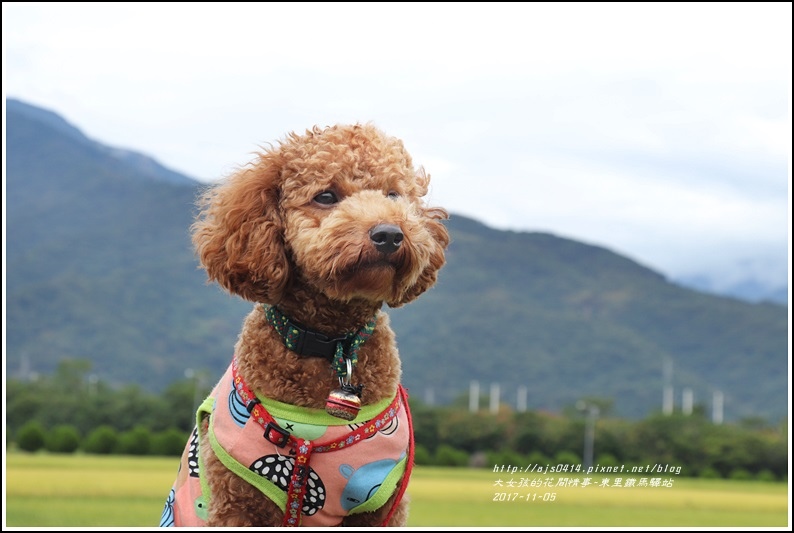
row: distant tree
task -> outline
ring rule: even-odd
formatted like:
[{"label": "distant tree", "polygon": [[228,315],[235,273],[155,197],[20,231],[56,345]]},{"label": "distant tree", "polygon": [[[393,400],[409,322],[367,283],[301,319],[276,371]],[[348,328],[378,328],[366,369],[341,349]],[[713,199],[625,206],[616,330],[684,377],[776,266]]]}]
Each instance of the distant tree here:
[{"label": "distant tree", "polygon": [[414,437],[417,445],[422,445],[430,452],[434,452],[440,442],[439,431],[439,421],[441,417],[441,411],[437,408],[431,408],[419,401],[409,399],[409,405],[411,410],[413,423]]},{"label": "distant tree", "polygon": [[501,412],[496,415],[483,412],[473,413],[463,410],[448,410],[445,415],[439,418],[439,434],[441,441],[469,453],[480,451],[489,451],[502,449],[507,443],[507,429],[510,424],[511,413]]},{"label": "distant tree", "polygon": [[22,451],[33,452],[38,451],[44,447],[46,437],[46,433],[42,425],[37,421],[29,421],[20,428],[17,434],[17,445]]},{"label": "distant tree", "polygon": [[116,452],[123,455],[148,455],[151,445],[151,433],[149,429],[142,426],[137,426],[121,434],[116,447]]},{"label": "distant tree", "polygon": [[527,466],[532,465],[537,465],[536,469],[550,464],[551,460],[545,455],[539,451],[535,451],[530,453],[526,458]]},{"label": "distant tree", "polygon": [[189,437],[189,432],[174,428],[172,428],[153,434],[151,438],[150,455],[169,456],[180,456],[183,452]]},{"label": "distant tree", "polygon": [[756,475],[756,479],[760,481],[771,482],[776,481],[776,477],[773,472],[768,469],[764,469]]},{"label": "distant tree", "polygon": [[753,478],[752,474],[744,468],[738,468],[731,470],[729,478],[735,480],[740,480],[744,481],[749,480]]},{"label": "distant tree", "polygon": [[[580,419],[572,420],[562,417],[556,417],[548,416],[543,426],[543,432],[539,444],[539,451],[552,458],[563,450],[581,456],[583,448],[584,430],[584,421]],[[598,445],[598,424],[596,427],[596,452]]]},{"label": "distant tree", "polygon": [[[174,427],[189,432],[193,429],[196,419],[196,403],[205,397],[209,391],[204,388],[200,388],[196,378],[175,381],[166,388],[163,394],[166,408],[159,415],[158,419],[167,427]],[[202,376],[201,372],[196,375]]]},{"label": "distant tree", "polygon": [[526,454],[535,453],[539,453],[545,421],[542,415],[531,411],[515,414],[515,423],[516,427],[513,447],[517,452]]},{"label": "distant tree", "polygon": [[57,389],[66,391],[72,394],[78,391],[87,389],[87,382],[86,375],[91,369],[93,364],[89,359],[79,358],[64,358],[59,362],[53,378],[53,382]]},{"label": "distant tree", "polygon": [[16,379],[7,379],[5,388],[6,444],[17,434],[22,427],[31,421],[36,420],[41,425],[40,413],[49,405],[48,398],[38,390],[37,383],[21,381]]},{"label": "distant tree", "polygon": [[569,451],[563,450],[554,455],[553,464],[570,465],[578,465],[582,463],[582,456],[575,453]]},{"label": "distant tree", "polygon": [[417,465],[432,465],[432,455],[425,446],[417,444],[415,448],[415,455],[414,460]]},{"label": "distant tree", "polygon": [[119,439],[118,432],[112,427],[108,425],[102,425],[90,432],[83,441],[82,447],[85,452],[93,454],[109,454],[113,453],[117,445]]},{"label": "distant tree", "polygon": [[454,448],[452,446],[445,444],[441,444],[438,448],[435,454],[434,463],[439,466],[467,466],[469,454],[464,451]]},{"label": "distant tree", "polygon": [[596,464],[601,466],[610,467],[616,467],[620,466],[620,462],[611,454],[607,453],[600,453],[596,458]]},{"label": "distant tree", "polygon": [[114,426],[123,432],[138,427],[148,427],[154,430],[161,430],[167,428],[162,426],[163,412],[168,408],[162,396],[157,396],[147,392],[137,385],[131,384],[122,387],[107,399],[109,408],[115,415]]},{"label": "distant tree", "polygon": [[490,452],[486,454],[487,458],[485,465],[491,468],[496,465],[504,465],[506,468],[512,466],[512,467],[523,468],[527,465],[526,458],[520,453],[510,450],[501,450],[503,451]]},{"label": "distant tree", "polygon": [[717,470],[712,467],[706,467],[698,472],[698,477],[706,479],[713,479],[720,478],[720,474]]},{"label": "distant tree", "polygon": [[47,434],[45,442],[45,450],[57,453],[73,453],[79,448],[80,442],[80,436],[78,430],[73,425],[63,424],[54,428]]}]

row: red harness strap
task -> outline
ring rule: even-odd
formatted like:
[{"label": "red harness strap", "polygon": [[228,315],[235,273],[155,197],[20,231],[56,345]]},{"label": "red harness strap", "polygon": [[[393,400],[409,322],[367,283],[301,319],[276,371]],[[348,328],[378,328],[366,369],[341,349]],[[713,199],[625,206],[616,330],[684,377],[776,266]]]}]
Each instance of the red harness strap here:
[{"label": "red harness strap", "polygon": [[295,463],[287,491],[287,500],[283,522],[284,526],[300,526],[300,511],[306,491],[311,454],[333,451],[357,444],[387,425],[398,413],[401,403],[405,410],[409,428],[409,447],[405,474],[393,504],[382,525],[387,525],[404,494],[414,461],[414,441],[412,423],[405,389],[400,385],[393,401],[376,417],[338,439],[318,445],[309,440],[298,438],[279,427],[272,415],[268,412],[244,382],[238,372],[236,357],[232,362],[232,369],[235,388],[252,417],[264,428],[264,438],[281,448],[288,444],[295,454]]},{"label": "red harness strap", "polygon": [[399,384],[398,389],[405,411],[409,430],[409,449],[405,472],[395,499],[391,508],[384,520],[381,526],[388,526],[391,518],[395,512],[407,488],[408,482],[413,468],[415,455],[414,450],[415,446],[413,429],[412,424],[412,419],[409,408],[407,392],[403,386]]}]

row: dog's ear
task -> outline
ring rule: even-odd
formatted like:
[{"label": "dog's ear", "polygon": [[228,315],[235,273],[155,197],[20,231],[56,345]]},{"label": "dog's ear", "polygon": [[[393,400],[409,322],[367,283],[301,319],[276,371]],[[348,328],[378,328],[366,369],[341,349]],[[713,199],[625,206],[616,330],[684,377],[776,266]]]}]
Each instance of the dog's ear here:
[{"label": "dog's ear", "polygon": [[446,261],[445,253],[450,241],[448,230],[442,221],[449,218],[448,212],[442,208],[423,208],[422,209],[425,226],[432,236],[432,243],[429,255],[429,262],[418,278],[416,283],[403,292],[398,298],[387,303],[391,308],[399,307],[414,300],[436,283],[438,272]]},{"label": "dog's ear", "polygon": [[415,173],[415,177],[414,181],[417,188],[416,195],[418,197],[424,197],[428,193],[430,180],[430,175],[426,173],[424,167],[420,166]]},{"label": "dog's ear", "polygon": [[281,164],[277,153],[267,152],[260,155],[257,162],[205,190],[199,201],[200,212],[192,226],[192,239],[201,263],[208,275],[209,280],[216,281],[228,291],[250,301],[265,303],[278,303],[289,280],[289,263],[284,249],[282,220],[279,210],[279,199]]}]

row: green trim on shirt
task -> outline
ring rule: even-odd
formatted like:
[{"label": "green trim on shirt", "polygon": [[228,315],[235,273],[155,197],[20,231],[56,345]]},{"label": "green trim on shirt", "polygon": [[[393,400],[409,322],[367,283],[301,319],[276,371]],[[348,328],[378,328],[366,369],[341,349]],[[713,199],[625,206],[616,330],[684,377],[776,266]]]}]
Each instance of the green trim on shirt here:
[{"label": "green trim on shirt", "polygon": [[375,404],[363,406],[354,420],[348,421],[329,414],[323,409],[309,408],[292,405],[257,395],[257,398],[273,417],[300,423],[325,426],[339,426],[366,422],[376,417],[384,411],[394,399],[394,396],[382,400]]}]

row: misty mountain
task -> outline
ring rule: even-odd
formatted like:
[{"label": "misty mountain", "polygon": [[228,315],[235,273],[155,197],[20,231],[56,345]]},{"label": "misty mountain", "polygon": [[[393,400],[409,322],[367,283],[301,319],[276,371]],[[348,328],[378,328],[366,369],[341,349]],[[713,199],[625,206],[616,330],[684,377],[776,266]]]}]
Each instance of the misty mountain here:
[{"label": "misty mountain", "polygon": [[[692,389],[696,403],[710,408],[712,392],[724,394],[726,420],[754,416],[776,420],[788,414],[788,308],[771,302],[753,303],[687,289],[611,250],[544,233],[500,231],[453,213],[447,224],[453,239],[437,285],[416,301],[400,309],[388,309],[403,358],[404,382],[412,396],[442,404],[465,397],[473,380],[486,395],[491,384],[499,384],[502,402],[515,406],[518,390],[525,391],[527,408],[557,411],[585,397],[611,399],[617,415],[639,418],[661,407],[665,361],[673,365],[672,383],[678,401],[684,388]],[[56,114],[16,100],[7,100],[6,267],[7,371],[12,374],[51,373],[62,358],[90,359],[95,375],[114,384],[134,383],[155,392],[194,369],[213,381],[227,366],[243,319],[252,305],[209,285],[193,253],[188,232],[201,184],[142,154],[111,148],[89,138]]]},{"label": "misty mountain", "polygon": [[673,280],[677,283],[702,292],[734,297],[749,302],[760,302],[764,301],[788,305],[788,290],[786,286],[771,289],[767,284],[761,283],[757,280],[748,278],[733,282],[717,284],[715,280],[705,275],[676,278]]}]

